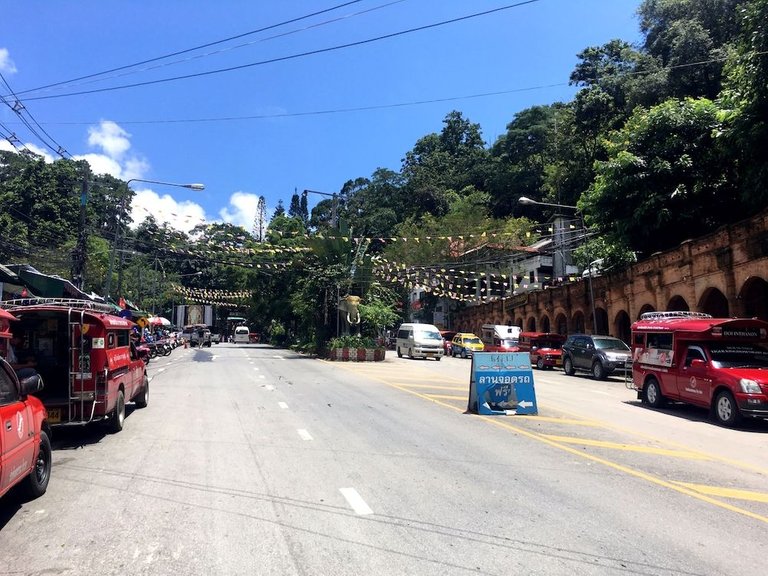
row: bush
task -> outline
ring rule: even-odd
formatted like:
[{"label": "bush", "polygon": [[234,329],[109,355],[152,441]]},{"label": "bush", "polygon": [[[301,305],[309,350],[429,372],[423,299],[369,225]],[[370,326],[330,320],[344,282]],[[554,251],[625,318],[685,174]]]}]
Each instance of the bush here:
[{"label": "bush", "polygon": [[331,339],[328,345],[329,349],[352,348],[377,348],[375,341],[372,338],[353,335],[348,336],[342,336]]}]

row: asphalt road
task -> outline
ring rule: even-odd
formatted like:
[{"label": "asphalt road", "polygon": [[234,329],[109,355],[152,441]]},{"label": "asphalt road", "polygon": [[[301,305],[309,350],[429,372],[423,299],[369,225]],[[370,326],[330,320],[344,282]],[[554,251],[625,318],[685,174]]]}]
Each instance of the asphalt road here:
[{"label": "asphalt road", "polygon": [[657,412],[641,406],[619,377],[601,383],[552,371],[534,372],[540,415],[483,417],[465,413],[470,361],[448,358],[440,362],[397,359],[392,352],[382,363],[331,363],[260,345],[219,344],[209,349],[180,349],[150,364],[151,398],[147,409],[130,411],[123,432],[111,436],[98,429],[57,431],[54,436],[54,467],[47,495],[27,503],[14,493],[0,501],[0,574],[114,574],[383,575],[524,574],[763,575],[768,557],[768,422],[752,423],[737,431],[721,428],[708,421],[705,411],[682,407]]}]

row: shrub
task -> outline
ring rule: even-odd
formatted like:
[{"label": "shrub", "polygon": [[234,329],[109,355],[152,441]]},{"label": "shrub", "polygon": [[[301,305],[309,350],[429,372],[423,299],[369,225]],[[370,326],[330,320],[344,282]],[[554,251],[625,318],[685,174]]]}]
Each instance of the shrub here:
[{"label": "shrub", "polygon": [[328,345],[329,349],[352,348],[375,348],[377,347],[374,339],[370,338],[353,335],[343,336],[331,339]]}]

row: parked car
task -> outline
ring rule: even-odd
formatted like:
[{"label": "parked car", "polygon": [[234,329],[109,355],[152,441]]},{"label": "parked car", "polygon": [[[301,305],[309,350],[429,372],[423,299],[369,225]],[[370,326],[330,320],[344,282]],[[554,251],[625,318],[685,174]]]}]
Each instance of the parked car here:
[{"label": "parked car", "polygon": [[456,331],[448,330],[441,330],[440,333],[443,339],[444,353],[446,356],[451,355],[452,347],[452,339],[457,333]]},{"label": "parked car", "polygon": [[210,338],[211,343],[213,343],[217,344],[221,343],[221,334],[212,332],[211,331]]},{"label": "parked car", "polygon": [[622,340],[610,336],[575,334],[569,336],[563,346],[563,369],[566,375],[573,375],[578,371],[591,373],[594,379],[601,380],[618,370],[631,372],[632,365],[630,348]]},{"label": "parked car", "polygon": [[35,394],[42,390],[43,383],[39,375],[33,371],[20,381],[15,371],[4,359],[0,358],[0,418],[4,424],[3,430],[0,436],[0,497],[15,485],[22,484],[27,494],[32,497],[39,497],[46,491],[51,473],[52,458],[50,440],[51,433],[47,420],[46,411],[41,401],[30,394]]},{"label": "parked car", "polygon": [[457,333],[452,340],[452,351],[451,353],[453,357],[460,356],[463,358],[467,358],[472,356],[474,352],[482,352],[484,349],[484,345],[478,336],[472,333]]},{"label": "parked car", "polygon": [[531,365],[540,370],[562,366],[562,346],[566,338],[559,334],[554,333],[532,332],[522,332],[519,336],[519,351],[529,353]]}]

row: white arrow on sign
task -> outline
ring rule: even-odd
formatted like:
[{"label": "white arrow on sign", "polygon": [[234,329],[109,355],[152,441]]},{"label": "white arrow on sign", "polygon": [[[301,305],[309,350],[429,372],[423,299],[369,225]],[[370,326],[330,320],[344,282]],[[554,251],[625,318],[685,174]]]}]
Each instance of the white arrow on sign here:
[{"label": "white arrow on sign", "polygon": [[528,408],[533,406],[533,402],[525,401],[520,401],[518,404],[518,406],[524,408]]}]

